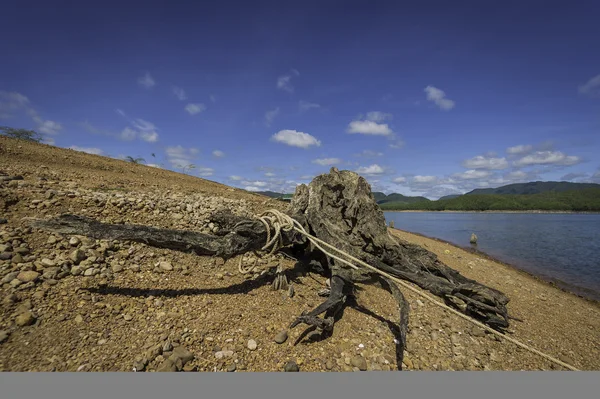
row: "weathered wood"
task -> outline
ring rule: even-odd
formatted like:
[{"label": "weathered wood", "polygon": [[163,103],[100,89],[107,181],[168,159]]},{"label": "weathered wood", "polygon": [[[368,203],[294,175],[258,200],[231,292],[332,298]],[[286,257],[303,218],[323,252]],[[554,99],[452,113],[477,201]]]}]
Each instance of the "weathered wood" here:
[{"label": "weathered wood", "polygon": [[[238,217],[228,213],[219,213],[213,218],[221,227],[220,236],[206,234],[190,231],[158,228],[141,225],[131,225],[102,223],[87,217],[75,215],[65,214],[53,219],[46,220],[34,219],[30,221],[29,226],[47,231],[68,235],[82,235],[97,239],[129,241],[144,243],[153,247],[171,249],[184,252],[191,252],[204,256],[216,256],[228,259],[248,252],[260,250],[264,246],[267,234],[264,224],[258,220]],[[298,233],[284,233],[284,244],[294,243]]]}]

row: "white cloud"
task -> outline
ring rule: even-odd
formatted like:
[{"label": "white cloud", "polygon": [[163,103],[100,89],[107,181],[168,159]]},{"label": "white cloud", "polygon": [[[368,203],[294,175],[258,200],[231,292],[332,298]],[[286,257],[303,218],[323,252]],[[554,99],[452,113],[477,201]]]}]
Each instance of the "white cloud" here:
[{"label": "white cloud", "polygon": [[564,175],[559,179],[562,181],[572,181],[574,180],[584,178],[586,178],[590,175],[587,173],[569,173]]},{"label": "white cloud", "polygon": [[363,157],[379,157],[385,155],[381,152],[377,152],[372,150],[363,150],[361,153],[357,154],[356,155],[356,156]]},{"label": "white cloud", "polygon": [[280,109],[278,106],[276,109],[270,110],[265,113],[265,124],[268,126],[270,126],[273,121],[279,113]]},{"label": "white cloud", "polygon": [[490,176],[491,172],[484,170],[477,170],[473,169],[462,173],[456,173],[451,176],[455,178],[463,180],[473,180],[486,178]]},{"label": "white cloud", "polygon": [[143,87],[148,88],[148,89],[154,86],[155,86],[156,83],[152,76],[151,76],[149,72],[146,72],[144,76],[138,78],[138,84]]},{"label": "white cloud", "polygon": [[251,186],[263,188],[267,187],[269,184],[268,182],[260,181],[242,181],[241,184],[245,186]]},{"label": "white cloud", "polygon": [[287,145],[306,149],[312,146],[320,146],[321,142],[311,135],[303,132],[299,132],[294,130],[282,130],[272,136],[271,140]]},{"label": "white cloud", "polygon": [[265,191],[262,188],[254,186],[246,186],[245,185],[244,190],[249,191],[257,192],[258,191]]},{"label": "white cloud", "polygon": [[397,177],[392,180],[394,183],[401,184],[406,182],[408,180],[404,177]]},{"label": "white cloud", "polygon": [[506,153],[513,155],[519,155],[529,153],[533,148],[533,146],[529,145],[519,145],[511,147],[510,147],[506,149]]},{"label": "white cloud", "polygon": [[149,132],[141,132],[139,136],[140,136],[141,139],[147,142],[153,143],[157,141],[158,141],[158,135],[155,131],[151,131]]},{"label": "white cloud", "polygon": [[196,148],[189,148],[179,145],[177,146],[168,146],[165,150],[167,158],[171,165],[177,168],[182,168],[192,163],[196,159],[199,152]]},{"label": "white cloud", "polygon": [[212,168],[204,167],[200,167],[196,169],[198,173],[199,176],[206,177],[212,176],[214,173],[214,169]]},{"label": "white cloud", "polygon": [[518,160],[512,163],[516,166],[547,165],[557,165],[568,166],[577,164],[581,162],[581,158],[576,156],[568,156],[563,153],[559,151],[537,151],[532,154],[527,155]]},{"label": "white cloud", "polygon": [[371,121],[378,122],[382,122],[393,118],[392,114],[378,111],[373,111],[367,113],[366,119]]},{"label": "white cloud", "polygon": [[186,105],[185,110],[187,112],[191,115],[195,115],[202,112],[206,110],[206,106],[204,104],[200,103],[191,103]]},{"label": "white cloud", "polygon": [[316,103],[312,103],[305,101],[300,101],[299,104],[299,109],[302,111],[307,111],[311,109],[317,109],[321,107],[321,105]]},{"label": "white cloud", "polygon": [[127,127],[119,134],[120,139],[121,139],[125,141],[131,141],[135,139],[137,135],[137,131],[129,127]]},{"label": "white cloud", "polygon": [[266,172],[264,175],[267,177],[272,177],[276,176],[276,174],[272,172]]},{"label": "white cloud", "polygon": [[434,183],[438,181],[438,179],[436,176],[426,175],[417,175],[413,177],[413,181],[414,183],[423,184],[427,184]]},{"label": "white cloud", "polygon": [[292,68],[291,73],[284,75],[280,76],[277,80],[277,88],[286,91],[290,93],[294,93],[294,88],[291,83],[291,80],[293,76],[298,76],[299,74],[298,70],[293,69]]},{"label": "white cloud", "polygon": [[50,120],[45,120],[41,118],[36,110],[31,106],[30,101],[25,95],[17,92],[12,92],[0,91],[0,118],[4,119],[11,118],[16,112],[24,111],[37,125],[36,130],[41,133],[53,135],[57,134],[63,128],[60,123]]},{"label": "white cloud", "polygon": [[81,147],[74,145],[69,147],[67,147],[76,151],[78,151],[87,153],[91,154],[100,155],[104,154],[102,150],[98,148],[88,147]]},{"label": "white cloud", "polygon": [[172,89],[173,92],[176,97],[181,101],[183,101],[187,99],[187,96],[184,90],[184,89],[181,88],[176,86],[173,86]]},{"label": "white cloud", "polygon": [[435,87],[431,86],[427,86],[424,90],[427,95],[427,100],[428,100],[434,103],[441,109],[446,111],[450,110],[455,107],[455,102],[447,98],[445,92]]},{"label": "white cloud", "polygon": [[215,150],[212,152],[213,156],[220,158],[225,156],[225,153],[223,151],[217,150]]},{"label": "white cloud", "polygon": [[400,149],[404,147],[405,146],[405,142],[403,140],[399,139],[395,139],[393,143],[389,144],[389,147],[395,149]]},{"label": "white cloud", "polygon": [[594,95],[592,96],[599,95],[600,95],[600,74],[591,79],[583,85],[579,86],[579,93],[581,94]]},{"label": "white cloud", "polygon": [[356,170],[356,173],[363,175],[379,175],[384,173],[386,171],[382,167],[376,164],[372,164],[372,165],[365,167],[361,167]]},{"label": "white cloud", "polygon": [[357,120],[353,121],[348,125],[347,132],[351,134],[381,135],[386,136],[391,135],[393,132],[387,124],[380,124],[376,122],[368,120],[363,121]]},{"label": "white cloud", "polygon": [[157,168],[162,169],[162,166],[161,166],[157,164],[146,164],[146,166],[154,167]]},{"label": "white cloud", "polygon": [[42,120],[38,117],[34,117],[34,119],[38,124],[37,130],[38,130],[42,133],[53,135],[58,133],[62,129],[62,125],[59,123],[54,121],[48,120]]},{"label": "white cloud", "polygon": [[229,177],[230,180],[235,181],[240,181],[244,179],[241,176],[233,175]]},{"label": "white cloud", "polygon": [[500,158],[481,156],[482,155],[463,161],[463,166],[467,168],[474,169],[504,169],[509,166],[507,160],[504,158]]},{"label": "white cloud", "polygon": [[320,159],[315,159],[311,162],[322,166],[324,166],[338,164],[342,162],[339,158],[324,158]]}]

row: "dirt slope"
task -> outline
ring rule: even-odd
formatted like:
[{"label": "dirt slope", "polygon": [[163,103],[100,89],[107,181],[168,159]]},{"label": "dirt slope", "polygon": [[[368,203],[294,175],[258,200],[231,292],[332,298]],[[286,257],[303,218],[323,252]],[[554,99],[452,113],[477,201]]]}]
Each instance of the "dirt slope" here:
[{"label": "dirt slope", "polygon": [[[321,302],[316,292],[325,285],[324,277],[301,270],[292,270],[294,262],[279,256],[260,261],[259,267],[262,271],[281,262],[293,282],[296,294],[291,299],[282,291],[272,291],[265,276],[239,274],[237,258],[228,261],[152,248],[141,244],[90,240],[84,237],[61,237],[27,229],[24,217],[47,217],[67,212],[91,216],[102,221],[134,223],[209,232],[214,229],[208,217],[214,210],[228,208],[242,215],[256,215],[269,208],[284,208],[281,202],[205,180],[168,171],[49,146],[0,138],[0,194],[0,235],[0,371],[130,371],[135,370],[235,371],[282,371],[288,361],[294,360],[302,371],[347,371],[363,369],[365,360],[368,370],[394,370],[395,346],[386,321],[397,319],[397,310],[390,295],[377,287],[363,286],[357,300],[364,308],[346,308],[331,338],[318,342],[297,341],[304,329],[296,327],[282,345],[274,339],[297,315]],[[503,290],[512,299],[508,310],[525,321],[513,323],[512,336],[582,369],[600,369],[600,307],[507,267],[433,240],[394,230],[400,238],[425,246],[450,266],[483,283]],[[554,368],[550,362],[495,337],[405,291],[411,310],[405,369],[436,370],[534,370]],[[20,174],[24,180],[6,180]]]}]

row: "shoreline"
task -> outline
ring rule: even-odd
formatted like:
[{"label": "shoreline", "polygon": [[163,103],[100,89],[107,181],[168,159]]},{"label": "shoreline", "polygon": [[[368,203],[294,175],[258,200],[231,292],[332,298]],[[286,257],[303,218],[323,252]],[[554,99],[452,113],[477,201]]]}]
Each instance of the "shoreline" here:
[{"label": "shoreline", "polygon": [[596,214],[600,215],[600,212],[594,211],[554,211],[532,210],[524,210],[520,211],[514,210],[496,210],[474,211],[467,211],[445,210],[438,211],[434,210],[388,210],[382,209],[383,212],[395,212],[418,213],[481,213],[507,213],[540,214]]},{"label": "shoreline", "polygon": [[600,306],[600,296],[597,292],[594,296],[599,297],[599,300],[583,294],[582,292],[589,292],[589,290],[584,288],[572,285],[557,279],[543,277],[527,271],[521,268],[517,265],[506,262],[484,252],[476,248],[470,247],[465,247],[453,242],[415,232],[394,228],[387,228],[389,229],[416,236],[421,237],[454,247],[489,261],[497,263],[510,268],[515,271],[534,279],[539,282],[586,301],[596,305]]}]

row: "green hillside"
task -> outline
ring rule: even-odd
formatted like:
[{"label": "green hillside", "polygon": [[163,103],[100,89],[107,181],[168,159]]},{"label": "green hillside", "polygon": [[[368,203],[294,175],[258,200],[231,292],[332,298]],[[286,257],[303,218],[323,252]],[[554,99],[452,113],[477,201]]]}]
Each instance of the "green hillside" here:
[{"label": "green hillside", "polygon": [[575,190],[582,190],[592,188],[600,188],[600,184],[588,183],[557,182],[549,181],[547,182],[537,181],[536,182],[520,183],[512,184],[496,188],[475,189],[465,194],[466,195],[496,194],[501,195],[526,195],[537,194],[547,192],[561,192]]},{"label": "green hillside", "polygon": [[414,203],[389,203],[381,204],[382,210],[420,210],[441,211],[445,210],[462,211],[510,210],[519,211],[531,210],[554,211],[600,211],[600,188],[587,188],[587,189],[564,191],[548,191],[536,194],[502,194],[475,194],[463,195],[456,198],[433,201],[422,201]]}]

